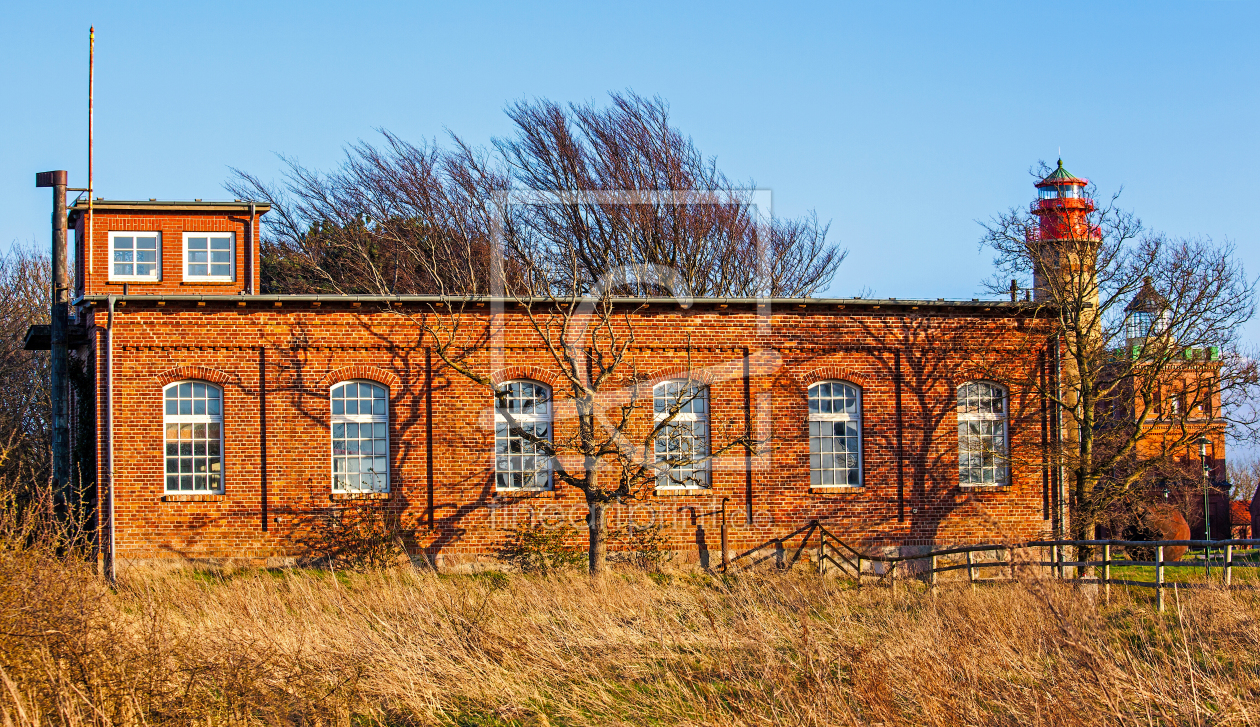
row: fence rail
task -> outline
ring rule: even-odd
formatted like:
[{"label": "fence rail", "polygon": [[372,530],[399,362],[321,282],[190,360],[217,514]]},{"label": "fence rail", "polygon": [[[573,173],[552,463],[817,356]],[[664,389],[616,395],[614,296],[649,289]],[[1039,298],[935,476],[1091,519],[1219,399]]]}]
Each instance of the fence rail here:
[{"label": "fence rail", "polygon": [[[926,579],[932,588],[937,587],[939,574],[966,570],[971,585],[988,582],[1006,582],[1007,578],[981,577],[982,573],[997,568],[1009,570],[1009,580],[1015,579],[1019,567],[1049,568],[1054,577],[1077,584],[1099,584],[1109,600],[1111,585],[1155,588],[1158,610],[1164,611],[1164,591],[1169,588],[1206,588],[1210,583],[1169,583],[1165,578],[1166,568],[1202,568],[1209,574],[1214,564],[1210,554],[1215,550],[1222,556],[1217,566],[1223,570],[1222,585],[1228,588],[1260,588],[1257,584],[1235,584],[1232,577],[1234,568],[1260,568],[1260,563],[1234,562],[1235,547],[1260,548],[1260,539],[1131,541],[1125,540],[1049,540],[947,547],[916,554],[886,555],[858,550],[833,534],[816,519],[806,526],[776,541],[780,544],[803,533],[801,544],[792,558],[793,563],[804,553],[816,535],[818,572],[825,575],[830,565],[853,576],[861,585],[864,562],[885,564],[876,582],[896,586],[899,566],[914,570],[909,575]],[[1111,568],[1118,565],[1155,567],[1153,581],[1111,578]],[[1155,549],[1155,561],[1118,560],[1112,556],[1115,547]],[[1204,560],[1197,562],[1165,559],[1165,548],[1181,546],[1204,552]],[[1101,548],[1102,560],[1067,560],[1066,551],[1069,547],[1078,555],[1081,548]],[[1101,569],[1101,576],[1077,575],[1069,580],[1068,569]],[[964,562],[940,564],[941,558],[964,555]],[[1039,558],[1017,558],[1017,552],[1041,551]],[[977,560],[976,553],[995,553],[995,559]],[[759,549],[753,549],[736,558],[741,559]]]}]

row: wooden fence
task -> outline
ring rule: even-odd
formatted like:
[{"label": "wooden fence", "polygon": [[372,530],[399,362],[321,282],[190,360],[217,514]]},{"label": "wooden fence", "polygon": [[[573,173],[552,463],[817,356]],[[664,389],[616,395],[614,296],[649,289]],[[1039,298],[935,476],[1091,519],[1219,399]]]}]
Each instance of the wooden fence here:
[{"label": "wooden fence", "polygon": [[[1237,584],[1232,577],[1234,568],[1260,568],[1260,562],[1235,561],[1235,549],[1260,547],[1260,539],[1132,541],[1116,540],[1052,540],[1005,544],[985,544],[934,549],[920,554],[891,556],[862,552],[839,539],[816,520],[792,535],[804,532],[804,538],[793,559],[799,558],[817,533],[817,561],[820,574],[826,574],[830,565],[852,576],[861,584],[865,563],[884,563],[877,582],[895,587],[901,566],[910,572],[901,575],[927,581],[935,589],[940,574],[966,569],[970,585],[989,582],[1009,582],[1017,577],[1017,568],[1036,568],[1043,575],[1048,568],[1051,576],[1071,583],[1101,585],[1108,600],[1111,585],[1147,587],[1155,590],[1158,610],[1164,611],[1165,590],[1169,588],[1203,588],[1211,585],[1206,577],[1203,583],[1167,582],[1164,575],[1167,568],[1201,568],[1208,574],[1213,566],[1222,570],[1221,587],[1259,589],[1257,583]],[[1154,579],[1150,581],[1112,578],[1112,566],[1154,566]],[[1116,547],[1154,549],[1155,561],[1138,561],[1112,558]],[[1192,551],[1204,551],[1205,558],[1199,561],[1165,560],[1165,548],[1184,545]],[[1069,551],[1078,554],[1083,546],[1101,554],[1100,560],[1067,560]],[[1068,570],[1093,568],[1101,571],[1095,575],[1086,575]],[[1009,577],[981,577],[996,570],[1009,572]],[[964,563],[942,563],[943,559],[962,555]],[[979,553],[994,553],[993,559],[976,559]],[[1214,562],[1213,554],[1219,555],[1219,562]]]}]

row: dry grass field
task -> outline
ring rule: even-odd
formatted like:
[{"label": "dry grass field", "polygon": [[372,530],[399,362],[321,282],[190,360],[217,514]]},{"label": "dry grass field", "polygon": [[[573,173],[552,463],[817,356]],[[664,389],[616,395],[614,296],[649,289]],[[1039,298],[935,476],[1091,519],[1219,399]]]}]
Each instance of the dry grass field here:
[{"label": "dry grass field", "polygon": [[581,574],[541,577],[495,573],[455,577],[402,568],[355,575],[315,571],[131,572],[112,590],[88,568],[30,549],[0,551],[0,717],[5,725],[91,724],[428,725],[742,724],[755,725],[1260,725],[1260,603],[1254,594],[1215,590],[1170,595],[1170,611],[1161,615],[1117,589],[1108,607],[1081,589],[1037,580],[969,589],[945,585],[934,595],[910,583],[896,592],[798,572],[746,572],[728,577],[683,571],[666,575],[624,571],[595,582]]}]

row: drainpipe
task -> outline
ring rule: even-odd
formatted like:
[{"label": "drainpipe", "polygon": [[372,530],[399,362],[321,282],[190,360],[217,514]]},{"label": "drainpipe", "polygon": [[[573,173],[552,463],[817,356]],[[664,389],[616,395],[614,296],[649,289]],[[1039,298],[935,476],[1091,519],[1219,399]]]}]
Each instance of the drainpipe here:
[{"label": "drainpipe", "polygon": [[249,219],[247,224],[246,257],[247,280],[245,289],[247,294],[254,295],[255,260],[253,248],[254,241],[255,219],[255,202],[251,200],[249,203]]},{"label": "drainpipe", "polygon": [[107,370],[106,389],[106,428],[107,432],[106,453],[108,468],[109,551],[108,568],[108,576],[111,582],[116,581],[116,553],[115,480],[114,457],[113,416],[113,383],[114,379],[113,348],[114,319],[116,295],[108,295],[108,307],[106,347],[106,366]]},{"label": "drainpipe", "polygon": [[1068,501],[1068,485],[1066,475],[1066,467],[1063,462],[1064,426],[1063,421],[1063,392],[1061,374],[1061,354],[1062,349],[1060,336],[1056,336],[1055,343],[1055,377],[1056,397],[1060,404],[1056,408],[1056,425],[1059,456],[1058,529],[1057,538],[1065,538],[1068,532],[1067,523]]}]

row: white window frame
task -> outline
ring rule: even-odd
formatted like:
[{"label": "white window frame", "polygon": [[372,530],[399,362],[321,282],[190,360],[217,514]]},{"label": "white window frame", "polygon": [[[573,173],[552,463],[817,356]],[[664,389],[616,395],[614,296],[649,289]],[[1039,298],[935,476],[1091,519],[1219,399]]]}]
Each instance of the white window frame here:
[{"label": "white window frame", "polygon": [[[117,230],[107,232],[107,248],[108,261],[107,268],[109,281],[128,282],[161,282],[163,269],[162,246],[163,242],[161,232],[155,231],[132,231]],[[114,240],[118,237],[156,237],[157,241],[155,268],[153,275],[123,275],[115,274],[114,270],[115,260]],[[133,269],[136,263],[134,256],[132,261]],[[134,241],[132,250],[134,255],[135,250]]]},{"label": "white window frame", "polygon": [[[391,485],[390,389],[383,383],[366,379],[347,379],[335,383],[329,387],[330,445],[330,490],[337,494],[390,493]],[[352,438],[359,442],[359,449],[364,438],[374,443],[380,439],[375,434],[377,425],[384,425],[384,472],[371,472],[379,478],[377,487],[363,487],[361,481],[354,486],[338,486],[337,475],[363,475],[361,464],[362,453],[358,450],[353,456],[345,452],[338,454],[336,447],[336,427],[350,425],[360,427],[365,424],[373,425],[373,436],[369,438],[358,436]],[[344,411],[336,413],[334,392],[348,384],[367,385],[384,390],[384,413],[373,411],[365,414],[360,412],[349,414]],[[353,473],[336,471],[338,457],[346,458],[352,456],[358,458],[359,471]],[[354,401],[377,401],[376,397],[365,397],[358,395]],[[373,461],[383,456],[374,451],[372,455]],[[352,439],[343,435],[342,440]]]},{"label": "white window frame", "polygon": [[[807,396],[809,403],[810,443],[810,488],[849,488],[862,487],[864,483],[864,467],[863,454],[864,444],[862,415],[863,409],[862,388],[854,383],[842,380],[828,380],[816,382],[808,387]],[[825,483],[821,472],[828,471],[834,473],[838,471],[847,473],[850,468],[822,467],[820,462],[827,456],[836,456],[836,452],[824,452],[820,446],[819,451],[815,452],[815,441],[820,442],[824,439],[847,439],[847,435],[843,437],[837,437],[833,434],[814,434],[815,423],[826,423],[830,424],[835,422],[851,422],[856,425],[857,483]],[[814,392],[824,385],[842,386],[854,391],[856,402],[856,413],[852,414],[846,411],[821,412],[821,406],[815,407]],[[828,397],[828,401],[834,402],[839,399],[833,394]],[[850,453],[841,451],[841,456]],[[815,466],[815,461],[819,462],[819,466]]]},{"label": "white window frame", "polygon": [[[653,388],[654,422],[658,425],[668,417],[668,411],[686,390],[681,388],[671,392],[670,388],[689,385],[699,391],[698,395],[684,405],[684,409],[676,414],[664,430],[658,432],[653,443],[655,461],[659,466],[655,490],[707,490],[712,488],[710,455],[711,449],[711,430],[709,418],[710,390],[708,386],[695,380],[671,379],[657,383]],[[683,468],[675,467],[666,468],[659,465],[668,459],[669,428],[677,425],[685,425],[693,431],[689,438],[703,440],[699,453],[693,453],[692,457],[705,460],[699,464]],[[690,469],[693,474],[687,478],[698,482],[694,484],[679,482],[672,472]],[[694,433],[695,423],[703,424],[704,433],[698,437]],[[703,412],[694,412],[696,402],[703,402]],[[666,452],[662,452],[663,441]]]},{"label": "white window frame", "polygon": [[[224,397],[223,387],[201,380],[184,380],[165,385],[162,390],[163,422],[163,489],[166,494],[223,494],[225,490],[225,462],[223,421]],[[185,475],[178,461],[186,459],[194,460],[200,457],[214,457],[209,452],[209,445],[213,440],[208,436],[201,438],[207,445],[207,454],[195,455],[196,438],[188,440],[194,453],[186,456],[177,448],[183,440],[182,436],[172,442],[169,435],[171,425],[183,428],[185,424],[194,427],[198,425],[218,426],[218,473],[213,473],[209,468],[212,464],[207,461],[207,484],[212,474],[217,474],[219,479],[217,488],[197,489],[195,485],[195,462],[191,463],[194,469]],[[219,412],[215,414],[208,413],[168,414],[168,392],[185,385],[192,387],[194,395],[197,386],[203,386],[218,392]],[[194,478],[193,486],[188,489],[182,488],[182,479],[186,476]],[[172,459],[177,460],[177,472],[173,473],[169,471]],[[176,488],[171,488],[169,478],[176,477]],[[173,456],[169,449],[172,443],[176,444],[177,450]],[[207,412],[211,407],[207,398]]]},{"label": "white window frame", "polygon": [[[551,458],[536,451],[529,453],[524,449],[518,454],[510,451],[511,441],[510,422],[499,407],[499,400],[496,396],[494,406],[495,431],[494,450],[494,485],[496,491],[511,492],[546,491],[554,489],[554,473]],[[527,379],[517,379],[500,383],[499,389],[509,388],[507,401],[512,417],[520,426],[546,424],[547,429],[546,441],[553,442],[554,432],[552,388],[540,382]],[[511,475],[523,474],[524,470],[512,470],[510,458],[535,456],[534,479],[538,481],[538,475],[545,473],[545,484],[530,486],[514,486],[510,484]],[[526,412],[523,406],[517,407],[519,411],[512,411],[512,402],[523,397],[514,397],[509,391],[513,385],[530,385],[545,392],[545,401],[540,402],[537,396],[532,397],[532,411]],[[501,475],[508,475],[509,484],[502,484]],[[500,434],[506,427],[508,436],[506,440]],[[523,448],[530,445],[524,439],[520,438]],[[508,469],[502,468],[506,460]],[[544,411],[539,411],[540,405]]]},{"label": "white window frame", "polygon": [[[182,235],[181,255],[183,279],[187,281],[202,282],[234,282],[236,269],[236,233],[223,231],[207,232],[185,231]],[[189,239],[199,237],[220,237],[227,236],[229,240],[229,275],[193,275],[189,273],[190,261]],[[211,253],[209,240],[207,240],[207,253]],[[214,264],[207,260],[207,266]]]},{"label": "white window frame", "polygon": [[[1009,427],[1009,389],[995,382],[984,380],[977,380],[964,383],[957,388],[955,398],[958,423],[960,428],[966,423],[1001,421],[1002,450],[992,452],[996,462],[993,466],[995,473],[994,482],[981,482],[963,481],[962,463],[964,439],[960,434],[958,442],[959,468],[959,482],[961,487],[1001,487],[1010,485],[1010,463],[1009,454],[1010,450]],[[1001,393],[1002,413],[982,412],[964,412],[963,407],[957,405],[957,395],[970,386],[989,386]],[[968,449],[966,454],[973,454],[972,450]],[[982,465],[981,470],[990,468]],[[976,453],[983,455],[983,449]]]}]

